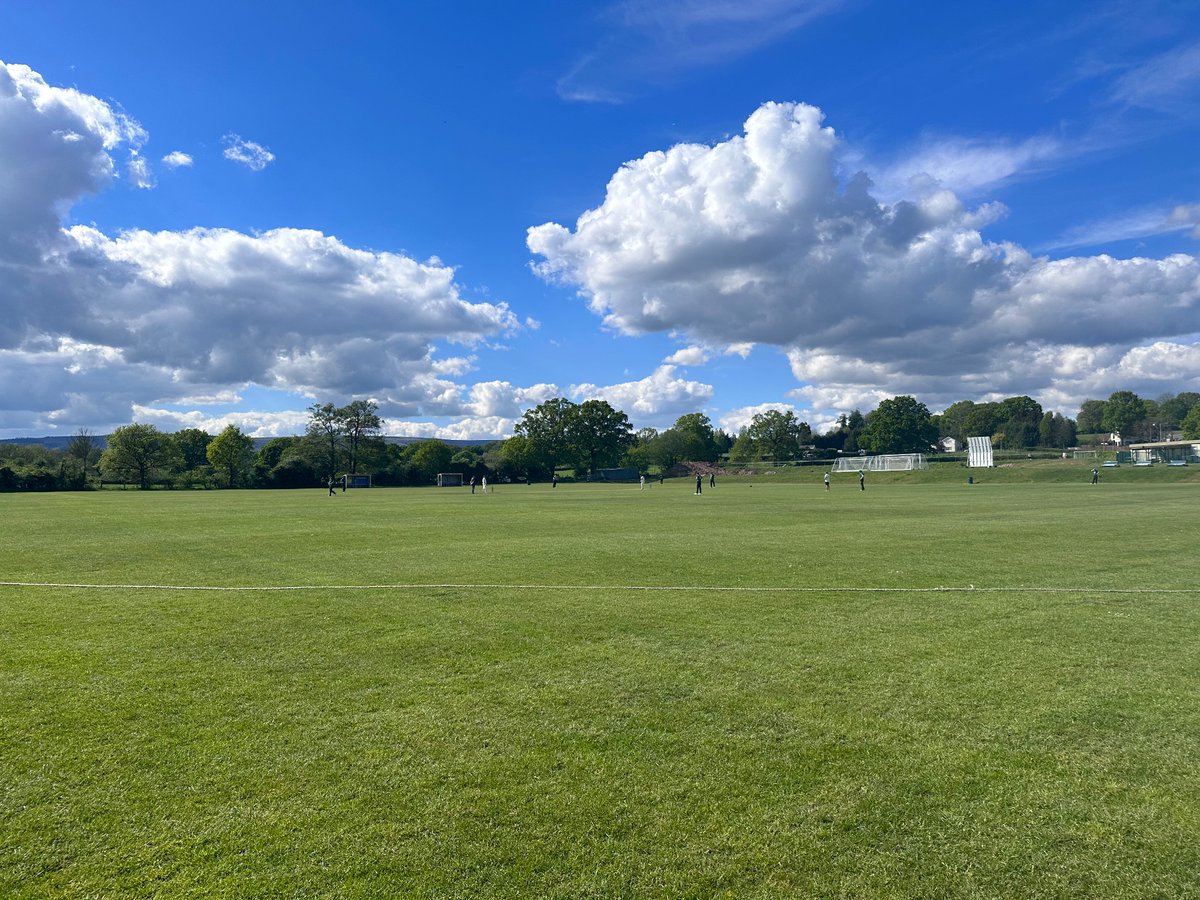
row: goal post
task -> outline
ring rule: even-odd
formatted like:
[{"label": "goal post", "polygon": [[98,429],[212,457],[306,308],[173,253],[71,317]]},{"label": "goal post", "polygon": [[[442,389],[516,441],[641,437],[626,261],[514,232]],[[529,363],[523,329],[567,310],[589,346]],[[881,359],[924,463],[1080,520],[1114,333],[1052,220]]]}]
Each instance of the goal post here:
[{"label": "goal post", "polygon": [[437,485],[440,487],[459,487],[463,486],[463,475],[460,473],[439,473],[437,476]]},{"label": "goal post", "polygon": [[928,463],[924,454],[914,453],[910,454],[894,454],[870,456],[843,457],[836,460],[832,472],[856,472],[860,471],[893,472],[923,470],[928,468]]}]

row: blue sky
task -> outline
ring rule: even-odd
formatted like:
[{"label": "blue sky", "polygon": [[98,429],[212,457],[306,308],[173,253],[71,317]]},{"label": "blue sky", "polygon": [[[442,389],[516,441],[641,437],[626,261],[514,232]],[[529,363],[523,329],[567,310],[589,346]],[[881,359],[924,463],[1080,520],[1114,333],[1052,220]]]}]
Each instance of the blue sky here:
[{"label": "blue sky", "polygon": [[638,426],[662,427],[697,410],[733,432],[762,408],[792,409],[816,428],[894,394],[913,394],[937,411],[952,402],[1026,394],[1072,417],[1082,400],[1129,388],[1148,398],[1200,387],[1200,7],[1190,2],[1051,3],[1003,10],[981,4],[801,0],[471,3],[210,3],[185,9],[159,3],[51,2],[0,6],[0,437],[103,432],[131,421],[218,431],[230,422],[257,436],[301,433],[310,403],[374,398],[391,433],[459,438],[505,436],[524,410],[552,396],[607,398]]}]

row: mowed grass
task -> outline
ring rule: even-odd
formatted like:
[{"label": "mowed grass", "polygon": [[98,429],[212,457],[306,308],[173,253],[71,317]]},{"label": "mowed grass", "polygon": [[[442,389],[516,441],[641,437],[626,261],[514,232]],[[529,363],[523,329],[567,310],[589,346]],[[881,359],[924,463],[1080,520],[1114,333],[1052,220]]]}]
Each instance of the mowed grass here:
[{"label": "mowed grass", "polygon": [[851,476],[837,476],[829,494],[809,480],[731,479],[695,498],[690,481],[657,486],[503,486],[490,496],[438,489],[283,492],[0,495],[0,581],[125,587],[0,586],[0,896],[953,896],[1183,896],[1200,894],[1200,653],[1200,566],[1194,540],[1199,485],[1150,478],[1021,482],[994,472],[980,484],[869,476],[865,494]]}]

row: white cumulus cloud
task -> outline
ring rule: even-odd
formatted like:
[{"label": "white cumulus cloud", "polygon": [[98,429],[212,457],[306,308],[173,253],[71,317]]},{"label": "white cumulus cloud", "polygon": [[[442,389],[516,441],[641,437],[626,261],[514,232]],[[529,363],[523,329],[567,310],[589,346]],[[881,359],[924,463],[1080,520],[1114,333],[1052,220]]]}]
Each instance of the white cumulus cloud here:
[{"label": "white cumulus cloud", "polygon": [[[281,228],[254,235],[216,227],[156,232],[134,229],[111,236],[94,226],[63,226],[62,218],[80,198],[103,190],[115,178],[114,154],[125,148],[136,162],[146,134],[137,123],[92,96],[50,86],[28,67],[0,63],[0,309],[0,382],[23,389],[0,392],[0,431],[13,421],[63,428],[127,423],[134,408],[169,408],[185,399],[217,395],[253,384],[341,402],[358,395],[376,397],[384,416],[466,414],[463,387],[452,380],[469,366],[462,357],[440,358],[436,347],[487,342],[521,326],[504,303],[475,302],[463,297],[452,268],[433,258],[422,263],[401,253],[357,249],[319,231]],[[135,180],[150,175],[134,167]]]},{"label": "white cumulus cloud", "polygon": [[[538,274],[548,280],[576,286],[608,327],[629,335],[666,331],[705,346],[768,344],[789,352],[795,375],[816,401],[908,393],[979,396],[992,391],[1083,399],[1081,383],[1037,361],[1059,357],[1078,346],[1120,353],[1165,340],[1193,347],[1200,314],[1200,263],[1194,255],[1178,254],[1161,259],[1097,256],[1050,260],[1011,244],[989,242],[980,231],[1004,211],[994,203],[970,210],[943,184],[980,185],[1057,152],[1051,143],[943,155],[912,171],[913,194],[884,203],[875,197],[869,174],[843,175],[845,150],[816,107],[792,103],[765,103],[747,119],[743,133],[713,145],[682,144],[632,160],[611,176],[602,205],[581,214],[572,229],[552,222],[529,229],[527,240]],[[1137,389],[1139,385],[1112,380],[1096,387]],[[984,171],[975,182],[966,176],[978,165]],[[1196,385],[1184,373],[1177,390]]]},{"label": "white cumulus cloud", "polygon": [[473,384],[470,390],[467,409],[473,416],[481,418],[500,418],[512,420],[520,417],[524,411],[555,397],[562,396],[558,386],[553,384],[537,384],[527,387],[517,387],[506,381],[497,380]]},{"label": "white cumulus cloud", "polygon": [[749,426],[755,415],[773,411],[794,413],[802,421],[806,420],[802,410],[788,404],[773,402],[759,404],[733,409],[721,416],[719,420],[719,427],[730,434],[736,435],[743,429]]},{"label": "white cumulus cloud", "polygon": [[196,411],[184,412],[147,405],[133,404],[132,416],[137,422],[150,424],[164,431],[172,432],[184,429],[195,428],[213,435],[219,434],[226,426],[233,425],[250,437],[259,438],[277,437],[303,434],[308,424],[308,414],[304,411],[271,412],[249,411],[225,415],[213,415]]},{"label": "white cumulus cloud", "polygon": [[663,361],[668,364],[695,367],[705,365],[708,360],[708,353],[704,348],[696,346],[682,348],[669,356]]},{"label": "white cumulus cloud", "polygon": [[570,395],[580,402],[590,399],[603,399],[618,409],[625,411],[635,426],[665,427],[682,415],[696,411],[709,403],[713,395],[713,389],[711,385],[678,377],[674,365],[662,365],[645,378],[635,381],[606,386],[591,384],[571,385]]}]

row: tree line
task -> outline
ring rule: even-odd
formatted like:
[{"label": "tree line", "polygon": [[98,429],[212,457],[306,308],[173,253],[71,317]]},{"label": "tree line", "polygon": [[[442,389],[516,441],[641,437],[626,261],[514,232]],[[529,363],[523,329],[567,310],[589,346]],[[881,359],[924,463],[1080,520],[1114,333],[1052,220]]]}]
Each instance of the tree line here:
[{"label": "tree line", "polygon": [[136,423],[115,429],[102,450],[100,441],[84,428],[63,451],[35,445],[0,445],[0,491],[33,490],[78,490],[109,484],[180,489],[205,488],[294,488],[318,486],[343,475],[370,473],[374,484],[402,486],[432,484],[438,473],[450,471],[479,476],[493,472],[499,464],[500,440],[486,445],[455,448],[435,439],[401,445],[384,441],[377,404],[360,399],[340,408],[328,403],[311,406],[305,435],[273,438],[256,450],[254,440],[232,424],[215,436],[195,427],[168,434],[151,424]]},{"label": "tree line", "polygon": [[1125,442],[1161,440],[1173,435],[1186,439],[1200,439],[1200,392],[1182,392],[1176,395],[1164,394],[1156,400],[1142,398],[1130,391],[1116,391],[1106,400],[1087,399],[1081,406],[1077,419],[1077,427],[1080,434],[1118,433]]},{"label": "tree line", "polygon": [[829,430],[817,434],[791,411],[769,410],[756,414],[736,436],[716,427],[702,412],[683,414],[669,429],[633,429],[626,414],[603,400],[574,401],[555,397],[525,412],[509,439],[456,449],[434,438],[400,446],[382,439],[383,421],[373,400],[357,400],[340,407],[330,403],[311,405],[305,435],[274,438],[256,450],[254,440],[232,424],[215,436],[194,428],[166,434],[150,424],[136,423],[114,430],[104,450],[95,436],[83,428],[62,451],[34,445],[0,444],[0,491],[85,489],[99,483],[180,488],[309,488],[346,475],[369,473],[376,485],[429,485],[443,472],[459,472],[466,478],[545,480],[562,471],[582,477],[604,467],[628,467],[641,472],[666,471],[683,462],[744,464],[764,460],[830,459],[845,453],[933,452],[940,439],[988,435],[999,449],[1065,449],[1075,445],[1079,435],[1119,433],[1125,441],[1180,437],[1200,440],[1200,393],[1186,392],[1148,400],[1128,391],[1116,391],[1106,400],[1086,400],[1074,420],[1044,409],[1027,395],[991,402],[958,401],[937,416],[913,396],[887,398],[866,415],[857,409],[842,415]]}]

